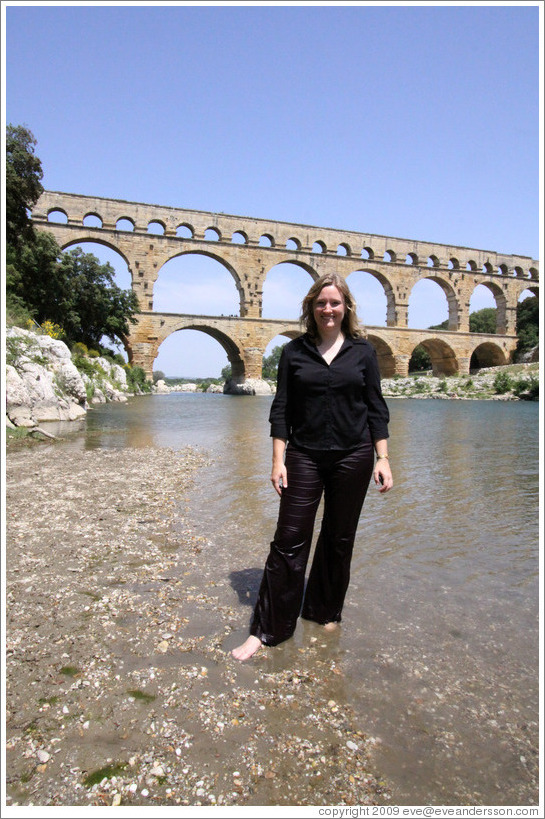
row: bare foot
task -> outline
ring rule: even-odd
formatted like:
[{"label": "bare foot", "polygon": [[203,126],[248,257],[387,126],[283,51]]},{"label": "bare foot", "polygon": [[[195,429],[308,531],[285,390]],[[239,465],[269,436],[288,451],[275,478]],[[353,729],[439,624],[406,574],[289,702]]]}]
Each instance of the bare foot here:
[{"label": "bare foot", "polygon": [[244,643],[231,652],[236,659],[243,661],[250,658],[258,651],[262,644],[260,639],[252,635],[250,635]]},{"label": "bare foot", "polygon": [[338,628],[338,623],[333,621],[334,622],[329,622],[324,624],[324,629],[327,631],[334,631]]}]

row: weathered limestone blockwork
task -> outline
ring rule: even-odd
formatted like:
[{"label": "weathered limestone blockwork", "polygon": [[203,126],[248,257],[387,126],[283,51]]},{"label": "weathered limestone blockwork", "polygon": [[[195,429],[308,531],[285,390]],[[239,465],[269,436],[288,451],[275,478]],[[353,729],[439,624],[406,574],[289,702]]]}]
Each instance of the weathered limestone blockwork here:
[{"label": "weathered limestone blockwork", "polygon": [[[516,346],[515,321],[519,295],[526,289],[539,293],[539,262],[528,257],[502,254],[494,252],[334,229],[71,194],[45,191],[37,204],[32,217],[37,228],[52,232],[63,249],[85,241],[99,242],[119,252],[127,264],[142,310],[126,344],[130,360],[144,368],[149,377],[161,343],[173,332],[183,329],[197,329],[214,337],[226,350],[235,378],[260,378],[262,357],[268,342],[281,333],[291,339],[301,331],[297,323],[262,319],[262,292],[267,273],[279,262],[290,262],[303,268],[314,280],[324,273],[335,271],[346,277],[355,270],[367,271],[381,283],[387,299],[387,327],[367,327],[368,336],[376,347],[383,376],[406,375],[411,353],[421,343],[430,354],[435,374],[468,373],[472,354],[488,365],[509,363]],[[240,308],[238,318],[155,313],[153,309],[153,290],[162,266],[172,257],[196,252],[218,260],[230,272],[239,295]],[[408,328],[408,307],[411,290],[421,279],[433,279],[445,293],[449,311],[449,331],[412,330]],[[498,310],[497,335],[469,334],[469,309],[471,294],[480,283],[492,291]],[[66,215],[66,224],[48,220],[55,212]],[[160,225],[163,234],[147,232],[152,224]],[[128,220],[133,229],[121,230],[120,220]],[[90,216],[99,221],[101,226],[89,226]]]}]

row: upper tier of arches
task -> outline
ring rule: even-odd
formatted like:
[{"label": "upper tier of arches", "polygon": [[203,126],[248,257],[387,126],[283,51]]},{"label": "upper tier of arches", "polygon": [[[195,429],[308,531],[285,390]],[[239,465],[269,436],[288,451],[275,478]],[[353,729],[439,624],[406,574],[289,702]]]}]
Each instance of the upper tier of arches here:
[{"label": "upper tier of arches", "polygon": [[513,277],[539,281],[539,261],[524,256],[500,254],[496,252],[413,240],[303,225],[158,206],[54,192],[45,191],[36,206],[32,217],[37,220],[64,222],[70,225],[92,228],[98,232],[102,229],[157,235],[180,239],[234,244],[324,255],[438,269],[484,273],[492,276]]}]

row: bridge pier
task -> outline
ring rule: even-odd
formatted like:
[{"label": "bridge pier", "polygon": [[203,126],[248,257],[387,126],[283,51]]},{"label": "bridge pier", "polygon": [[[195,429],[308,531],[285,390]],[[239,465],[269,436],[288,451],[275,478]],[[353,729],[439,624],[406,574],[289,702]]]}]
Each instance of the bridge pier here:
[{"label": "bridge pier", "polygon": [[410,355],[399,354],[394,356],[395,366],[395,374],[404,377],[408,377]]}]

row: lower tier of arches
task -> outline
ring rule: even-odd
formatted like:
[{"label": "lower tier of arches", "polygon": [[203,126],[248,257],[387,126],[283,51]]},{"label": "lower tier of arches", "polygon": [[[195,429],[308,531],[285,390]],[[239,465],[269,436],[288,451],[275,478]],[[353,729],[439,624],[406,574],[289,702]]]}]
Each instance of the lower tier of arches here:
[{"label": "lower tier of arches", "polygon": [[[224,349],[231,367],[233,378],[240,382],[248,378],[261,378],[263,359],[268,344],[277,336],[285,336],[287,341],[301,333],[299,322],[235,317],[219,317],[149,312],[139,313],[125,344],[130,363],[142,367],[148,378],[152,379],[154,366],[161,344],[174,333],[188,329],[200,331],[214,338]],[[434,376],[464,375],[477,368],[511,363],[517,342],[517,336],[479,334],[448,331],[415,330],[403,327],[377,327],[367,326],[367,337],[376,350],[382,377],[407,376],[412,354],[417,347],[422,347],[429,357]]]}]

